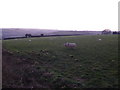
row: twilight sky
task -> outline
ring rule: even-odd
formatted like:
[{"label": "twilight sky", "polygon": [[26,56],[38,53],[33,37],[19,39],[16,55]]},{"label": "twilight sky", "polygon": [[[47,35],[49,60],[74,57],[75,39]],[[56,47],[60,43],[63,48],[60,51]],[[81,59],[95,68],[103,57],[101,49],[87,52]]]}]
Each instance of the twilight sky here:
[{"label": "twilight sky", "polygon": [[71,30],[103,30],[105,29],[118,30],[118,1],[120,0],[0,0],[0,28],[29,28],[48,29],[61,29],[66,30],[64,29]]}]

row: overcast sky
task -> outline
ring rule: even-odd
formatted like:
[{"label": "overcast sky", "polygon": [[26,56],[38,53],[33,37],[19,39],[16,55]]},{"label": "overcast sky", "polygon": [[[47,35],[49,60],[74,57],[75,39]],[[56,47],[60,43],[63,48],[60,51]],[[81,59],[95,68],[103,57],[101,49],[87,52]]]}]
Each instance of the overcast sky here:
[{"label": "overcast sky", "polygon": [[101,30],[105,29],[118,30],[118,1],[120,0],[0,0],[0,28],[30,28],[49,29],[61,29],[66,30],[64,29],[71,30]]}]

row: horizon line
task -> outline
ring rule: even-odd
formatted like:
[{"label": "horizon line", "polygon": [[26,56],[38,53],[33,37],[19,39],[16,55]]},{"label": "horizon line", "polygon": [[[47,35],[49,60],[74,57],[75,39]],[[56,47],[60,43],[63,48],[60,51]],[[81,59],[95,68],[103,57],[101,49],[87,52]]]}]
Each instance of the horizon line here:
[{"label": "horizon line", "polygon": [[[78,30],[78,29],[46,29],[44,28],[44,29],[43,28],[0,28],[0,29],[36,29],[36,30],[42,30],[43,29],[43,30],[58,30],[58,31],[102,31],[106,29],[103,29],[103,30]],[[119,31],[119,30],[111,30],[111,31]],[[109,29],[110,30],[110,29]]]}]

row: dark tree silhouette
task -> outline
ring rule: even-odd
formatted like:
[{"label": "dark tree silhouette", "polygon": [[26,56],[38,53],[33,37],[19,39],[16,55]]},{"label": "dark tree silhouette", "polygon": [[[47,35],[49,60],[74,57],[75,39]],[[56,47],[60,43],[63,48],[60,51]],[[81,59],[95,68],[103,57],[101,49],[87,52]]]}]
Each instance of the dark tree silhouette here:
[{"label": "dark tree silhouette", "polygon": [[120,34],[120,31],[118,31],[118,34]]},{"label": "dark tree silhouette", "polygon": [[29,34],[25,34],[26,39],[27,37],[31,37],[33,35]]},{"label": "dark tree silhouette", "polygon": [[106,29],[102,31],[102,34],[111,34],[111,30],[107,29]]},{"label": "dark tree silhouette", "polygon": [[41,36],[44,36],[44,34],[41,34]]},{"label": "dark tree silhouette", "polygon": [[113,34],[118,34],[118,32],[116,31],[114,31]]}]

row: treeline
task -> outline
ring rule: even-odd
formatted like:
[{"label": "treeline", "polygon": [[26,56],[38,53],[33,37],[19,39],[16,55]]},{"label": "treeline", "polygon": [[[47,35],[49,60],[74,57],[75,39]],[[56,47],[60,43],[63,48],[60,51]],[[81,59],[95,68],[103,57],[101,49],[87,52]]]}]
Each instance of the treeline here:
[{"label": "treeline", "polygon": [[[59,35],[43,35],[45,34],[38,35],[26,34],[24,35],[26,36],[16,37],[3,38],[3,40],[12,39],[27,38],[34,37],[46,37],[59,36],[71,36],[84,35],[90,35],[88,34],[71,34],[61,35],[63,34]],[[108,32],[104,31],[100,34],[120,34],[120,31],[116,32],[118,31],[110,32],[106,31]],[[99,35],[99,34],[98,33],[98,35]]]},{"label": "treeline", "polygon": [[15,37],[3,38],[3,40],[12,39],[27,38],[34,37],[47,37],[60,36],[72,36],[83,35],[85,34],[77,34],[67,35],[69,34],[63,35],[43,35],[45,34],[37,35],[25,34],[25,36],[21,37]]},{"label": "treeline", "polygon": [[120,31],[114,31],[113,34],[120,34]]}]

